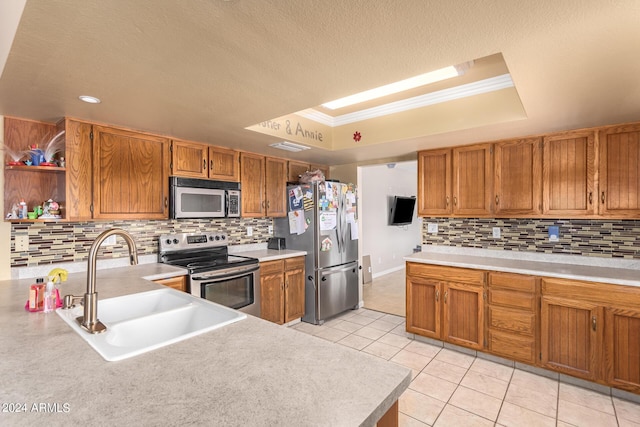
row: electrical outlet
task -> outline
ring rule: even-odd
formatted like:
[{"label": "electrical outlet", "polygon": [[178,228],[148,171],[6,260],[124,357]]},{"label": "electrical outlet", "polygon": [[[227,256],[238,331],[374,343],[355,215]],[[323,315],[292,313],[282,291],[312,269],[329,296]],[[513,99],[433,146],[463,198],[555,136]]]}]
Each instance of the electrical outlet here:
[{"label": "electrical outlet", "polygon": [[245,228],[247,229],[246,230],[247,236],[252,236],[253,234],[253,227],[249,226]]},{"label": "electrical outlet", "polygon": [[272,235],[273,233],[273,227],[274,226],[270,225],[268,227],[268,234]]},{"label": "electrical outlet", "polygon": [[500,238],[501,236],[501,231],[500,227],[493,227],[492,232],[493,238]]},{"label": "electrical outlet", "polygon": [[27,235],[16,235],[15,238],[15,251],[18,252],[27,252],[29,247],[29,236]]},{"label": "electrical outlet", "polygon": [[116,235],[112,235],[105,239],[101,245],[102,246],[111,246],[116,245]]},{"label": "electrical outlet", "polygon": [[438,224],[436,223],[427,223],[428,233],[437,234],[438,232]]}]

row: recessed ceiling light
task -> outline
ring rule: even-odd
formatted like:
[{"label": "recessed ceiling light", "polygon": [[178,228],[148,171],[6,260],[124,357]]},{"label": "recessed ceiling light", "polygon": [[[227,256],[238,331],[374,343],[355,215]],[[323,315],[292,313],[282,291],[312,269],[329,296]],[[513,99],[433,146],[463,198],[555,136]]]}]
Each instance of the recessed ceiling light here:
[{"label": "recessed ceiling light", "polygon": [[287,141],[283,141],[276,143],[270,144],[271,147],[288,151],[296,152],[306,150],[311,148],[303,145],[297,144]]},{"label": "recessed ceiling light", "polygon": [[333,110],[393,94],[462,75],[470,67],[466,63],[461,66],[450,66],[396,82],[365,91],[322,104],[323,107]]},{"label": "recessed ceiling light", "polygon": [[96,104],[101,103],[101,100],[98,98],[91,96],[85,95],[81,95],[80,97],[79,95],[79,99],[87,103]]}]

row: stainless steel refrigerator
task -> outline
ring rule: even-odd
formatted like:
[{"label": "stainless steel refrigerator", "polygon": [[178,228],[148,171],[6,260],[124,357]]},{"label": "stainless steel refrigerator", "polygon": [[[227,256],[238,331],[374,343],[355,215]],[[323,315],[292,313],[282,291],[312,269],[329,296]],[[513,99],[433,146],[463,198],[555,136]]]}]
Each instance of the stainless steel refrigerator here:
[{"label": "stainless steel refrigerator", "polygon": [[358,284],[358,257],[357,194],[355,185],[321,181],[308,184],[292,185],[287,187],[288,201],[288,217],[274,219],[274,236],[285,238],[286,249],[307,250],[305,269],[305,313],[301,320],[309,323],[321,324],[327,319],[346,310],[357,308],[359,303]]}]

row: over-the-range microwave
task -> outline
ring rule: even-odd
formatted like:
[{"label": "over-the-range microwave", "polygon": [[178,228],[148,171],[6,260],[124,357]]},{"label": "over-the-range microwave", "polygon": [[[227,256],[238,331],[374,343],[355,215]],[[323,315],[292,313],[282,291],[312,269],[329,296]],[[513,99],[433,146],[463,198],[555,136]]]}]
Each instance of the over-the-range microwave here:
[{"label": "over-the-range microwave", "polygon": [[170,218],[174,219],[187,218],[209,218],[240,217],[241,212],[240,205],[240,183],[191,178],[175,177],[170,177]]}]

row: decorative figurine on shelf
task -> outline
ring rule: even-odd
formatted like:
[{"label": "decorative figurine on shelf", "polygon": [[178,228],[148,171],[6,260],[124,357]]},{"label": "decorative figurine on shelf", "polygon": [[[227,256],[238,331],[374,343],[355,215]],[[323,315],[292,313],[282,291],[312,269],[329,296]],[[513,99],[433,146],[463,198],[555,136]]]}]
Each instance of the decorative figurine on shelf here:
[{"label": "decorative figurine on shelf", "polygon": [[50,199],[43,203],[43,212],[40,218],[61,218],[59,204],[51,199]]},{"label": "decorative figurine on shelf", "polygon": [[40,166],[58,166],[54,158],[57,154],[63,151],[65,142],[65,138],[63,138],[65,131],[63,130],[57,134],[45,145],[44,154],[44,161]]},{"label": "decorative figurine on shelf", "polygon": [[6,145],[0,143],[0,148],[2,148],[9,156],[12,160],[6,163],[8,166],[12,166],[23,165],[23,160],[29,153],[29,151],[23,150],[13,150]]}]

